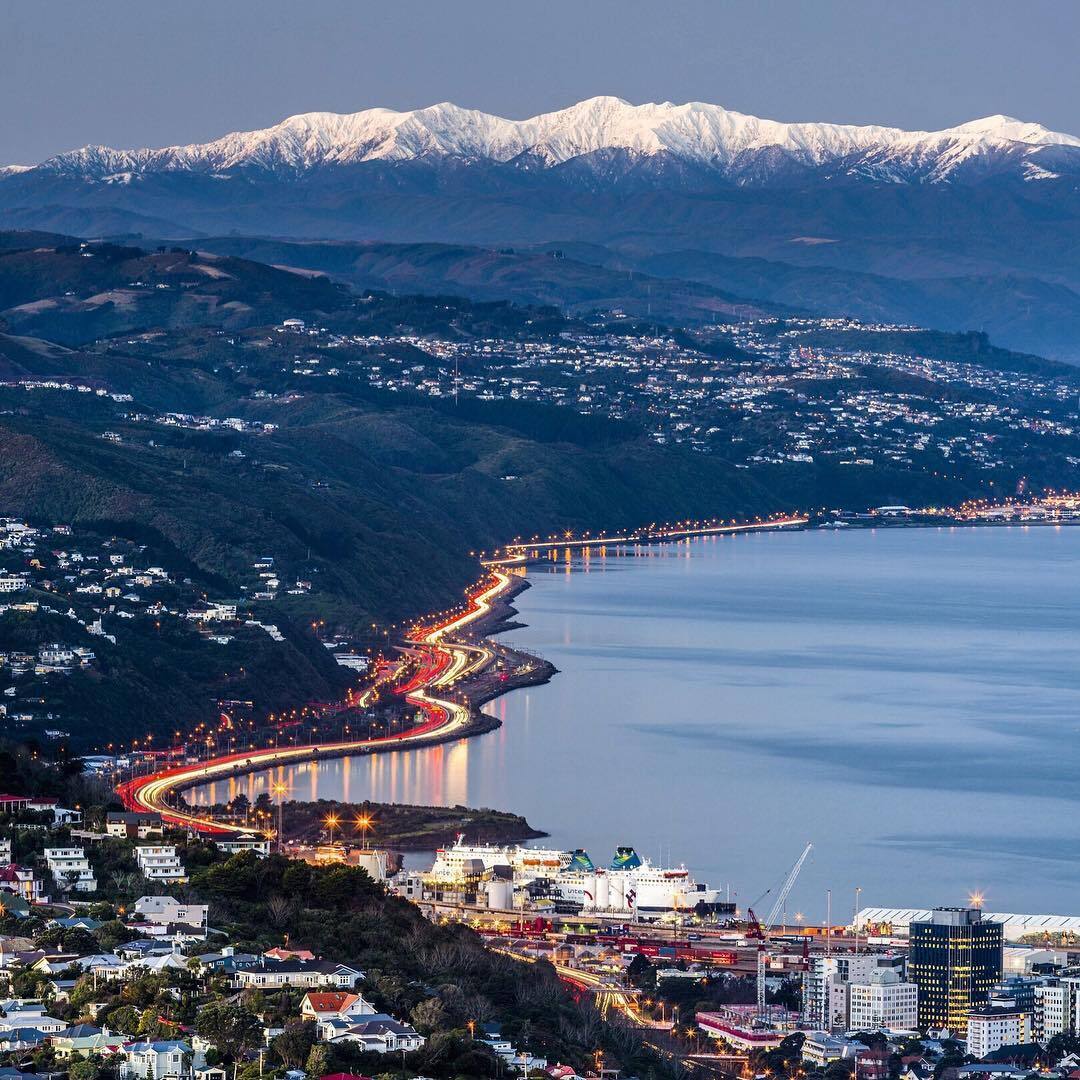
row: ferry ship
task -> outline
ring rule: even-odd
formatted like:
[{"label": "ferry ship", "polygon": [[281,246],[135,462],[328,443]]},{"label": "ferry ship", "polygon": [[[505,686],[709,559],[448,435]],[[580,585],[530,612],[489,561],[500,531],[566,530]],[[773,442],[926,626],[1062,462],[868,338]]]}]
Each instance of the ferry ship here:
[{"label": "ferry ship", "polygon": [[581,848],[572,852],[519,846],[467,845],[460,836],[454,845],[438,850],[431,870],[425,877],[433,886],[450,887],[479,879],[496,867],[509,867],[514,886],[529,887],[532,893],[590,912],[634,915],[647,918],[674,912],[709,914],[722,910],[721,892],[695,880],[686,867],[658,868],[630,847],[619,847],[608,868],[597,867]]}]

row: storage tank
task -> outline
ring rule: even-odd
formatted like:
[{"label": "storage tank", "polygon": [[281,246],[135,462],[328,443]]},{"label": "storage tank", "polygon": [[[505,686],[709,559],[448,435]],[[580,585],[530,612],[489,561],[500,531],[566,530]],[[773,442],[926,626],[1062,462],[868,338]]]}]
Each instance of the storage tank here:
[{"label": "storage tank", "polygon": [[490,909],[499,910],[509,910],[513,908],[513,882],[499,879],[493,879],[486,882],[486,891],[487,905]]},{"label": "storage tank", "polygon": [[627,910],[626,905],[625,894],[626,884],[625,875],[620,874],[609,877],[609,902],[608,907],[610,911],[619,912]]},{"label": "storage tank", "polygon": [[596,875],[595,883],[594,900],[593,906],[596,910],[603,911],[608,909],[610,905],[610,884],[608,876],[602,872]]},{"label": "storage tank", "polygon": [[355,864],[366,872],[376,882],[386,881],[387,874],[386,853],[378,850],[365,849],[355,852]]}]

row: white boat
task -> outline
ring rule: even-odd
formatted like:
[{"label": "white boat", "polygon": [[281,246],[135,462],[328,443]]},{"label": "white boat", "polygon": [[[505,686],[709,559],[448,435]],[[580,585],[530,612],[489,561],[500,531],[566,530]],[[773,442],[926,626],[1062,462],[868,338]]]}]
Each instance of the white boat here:
[{"label": "white boat", "polygon": [[628,847],[620,847],[608,868],[598,868],[582,849],[572,852],[515,845],[468,845],[460,835],[454,845],[438,850],[431,870],[425,877],[432,886],[454,886],[477,880],[497,866],[510,868],[514,887],[544,887],[548,897],[581,907],[585,911],[650,917],[675,912],[693,913],[715,911],[721,902],[720,892],[696,881],[685,866],[670,868],[657,867]]}]

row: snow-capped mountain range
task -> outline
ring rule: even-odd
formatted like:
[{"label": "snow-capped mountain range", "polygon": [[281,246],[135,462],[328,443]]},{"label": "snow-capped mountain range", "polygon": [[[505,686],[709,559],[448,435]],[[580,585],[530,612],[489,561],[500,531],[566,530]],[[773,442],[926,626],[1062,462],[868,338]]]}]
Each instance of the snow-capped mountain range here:
[{"label": "snow-capped mountain range", "polygon": [[[615,97],[595,97],[568,108],[517,121],[446,103],[404,113],[380,108],[350,114],[304,113],[262,130],[233,133],[208,143],[126,151],[91,145],[44,161],[31,171],[93,181],[126,180],[158,173],[306,175],[315,171],[374,162],[415,161],[510,165],[530,169],[552,169],[577,161],[603,164],[610,173],[613,161],[637,168],[653,165],[721,176],[738,183],[754,183],[808,170],[889,182],[953,182],[1004,173],[1028,181],[1080,174],[1080,139],[999,114],[936,132],[818,123],[784,123],[761,119],[705,103],[633,105]],[[24,170],[8,169],[0,177],[24,175]]]}]

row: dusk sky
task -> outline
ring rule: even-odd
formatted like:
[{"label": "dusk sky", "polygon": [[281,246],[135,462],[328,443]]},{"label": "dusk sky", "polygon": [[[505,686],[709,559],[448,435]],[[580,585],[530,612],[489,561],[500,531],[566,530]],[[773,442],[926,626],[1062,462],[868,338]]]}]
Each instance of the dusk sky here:
[{"label": "dusk sky", "polygon": [[703,100],[773,119],[885,124],[910,128],[938,128],[993,113],[1005,113],[1080,134],[1080,68],[1074,56],[1080,33],[1080,4],[1061,0],[693,0],[670,5],[629,0],[499,0],[363,2],[359,0],[112,0],[93,4],[77,0],[5,0],[0,49],[0,164],[35,162],[51,154],[93,142],[124,147],[205,141],[230,131],[266,126],[297,112],[320,110],[350,112],[374,106],[414,108],[445,100],[515,118],[561,107],[586,97],[612,93],[634,102]]}]

